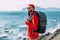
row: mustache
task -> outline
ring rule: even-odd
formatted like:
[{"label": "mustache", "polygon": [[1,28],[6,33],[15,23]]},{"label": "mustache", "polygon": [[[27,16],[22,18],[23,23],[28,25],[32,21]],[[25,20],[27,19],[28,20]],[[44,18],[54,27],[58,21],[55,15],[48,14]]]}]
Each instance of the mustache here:
[{"label": "mustache", "polygon": [[29,13],[33,11],[31,10],[29,11],[27,12]]}]

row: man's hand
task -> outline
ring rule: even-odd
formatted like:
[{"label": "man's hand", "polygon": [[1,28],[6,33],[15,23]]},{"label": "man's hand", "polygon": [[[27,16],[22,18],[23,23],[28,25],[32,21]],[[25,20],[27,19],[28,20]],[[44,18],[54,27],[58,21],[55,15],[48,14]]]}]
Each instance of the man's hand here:
[{"label": "man's hand", "polygon": [[25,22],[27,25],[31,22],[30,21],[28,17],[25,21]]}]

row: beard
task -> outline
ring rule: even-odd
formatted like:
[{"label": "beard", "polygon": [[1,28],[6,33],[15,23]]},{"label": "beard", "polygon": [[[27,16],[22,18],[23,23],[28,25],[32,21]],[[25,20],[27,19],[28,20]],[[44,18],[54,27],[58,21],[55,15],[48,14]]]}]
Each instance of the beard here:
[{"label": "beard", "polygon": [[29,11],[28,12],[28,16],[30,16],[30,13],[33,11],[31,10]]}]

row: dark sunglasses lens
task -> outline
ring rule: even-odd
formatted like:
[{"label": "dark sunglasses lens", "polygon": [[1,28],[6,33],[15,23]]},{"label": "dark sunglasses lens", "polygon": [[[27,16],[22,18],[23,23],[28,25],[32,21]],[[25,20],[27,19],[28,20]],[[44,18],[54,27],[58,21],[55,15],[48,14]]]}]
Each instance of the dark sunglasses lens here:
[{"label": "dark sunglasses lens", "polygon": [[30,7],[26,8],[29,9],[30,9]]}]

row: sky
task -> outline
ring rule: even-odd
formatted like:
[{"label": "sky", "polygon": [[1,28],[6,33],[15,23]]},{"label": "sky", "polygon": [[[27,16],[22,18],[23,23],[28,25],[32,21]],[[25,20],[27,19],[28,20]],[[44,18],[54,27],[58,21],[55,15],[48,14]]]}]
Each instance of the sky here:
[{"label": "sky", "polygon": [[26,7],[28,7],[28,4],[35,4],[33,5],[38,6],[44,8],[54,7],[55,8],[60,8],[60,0],[0,0],[0,11],[22,11],[20,10]]}]

